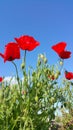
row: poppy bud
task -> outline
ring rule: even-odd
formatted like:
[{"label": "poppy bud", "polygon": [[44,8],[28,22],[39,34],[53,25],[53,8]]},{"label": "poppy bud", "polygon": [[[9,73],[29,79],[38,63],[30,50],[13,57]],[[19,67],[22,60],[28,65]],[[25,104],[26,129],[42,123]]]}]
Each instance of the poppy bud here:
[{"label": "poppy bud", "polygon": [[43,59],[44,59],[44,55],[42,54],[40,54],[40,58]]},{"label": "poppy bud", "polygon": [[62,66],[63,65],[63,61],[61,61],[58,63]]},{"label": "poppy bud", "polygon": [[52,97],[49,99],[50,103],[53,103],[55,101],[54,97]]},{"label": "poppy bud", "polygon": [[48,59],[44,58],[44,63],[47,63],[47,60]]},{"label": "poppy bud", "polygon": [[25,64],[23,62],[21,65],[21,69],[24,69],[25,68]]},{"label": "poppy bud", "polygon": [[37,86],[38,87],[40,87],[40,83],[38,81]]},{"label": "poppy bud", "polygon": [[58,74],[56,73],[55,75],[55,79],[58,79]]},{"label": "poppy bud", "polygon": [[38,100],[38,96],[36,94],[35,99],[36,103]]},{"label": "poppy bud", "polygon": [[39,67],[41,65],[41,61],[39,59],[38,64]]},{"label": "poppy bud", "polygon": [[56,72],[55,76],[54,74],[55,78],[55,79],[59,79],[58,78],[60,74],[60,71]]}]

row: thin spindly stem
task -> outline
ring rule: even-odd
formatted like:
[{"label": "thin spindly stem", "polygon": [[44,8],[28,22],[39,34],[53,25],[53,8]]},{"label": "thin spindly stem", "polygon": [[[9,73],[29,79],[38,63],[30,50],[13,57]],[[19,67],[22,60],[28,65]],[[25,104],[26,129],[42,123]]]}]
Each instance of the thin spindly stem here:
[{"label": "thin spindly stem", "polygon": [[60,59],[59,62],[60,68],[60,72],[61,72],[64,64],[64,60],[62,59]]},{"label": "thin spindly stem", "polygon": [[13,65],[15,66],[16,72],[17,77],[18,85],[20,85],[19,79],[18,70],[16,65],[12,60]]}]

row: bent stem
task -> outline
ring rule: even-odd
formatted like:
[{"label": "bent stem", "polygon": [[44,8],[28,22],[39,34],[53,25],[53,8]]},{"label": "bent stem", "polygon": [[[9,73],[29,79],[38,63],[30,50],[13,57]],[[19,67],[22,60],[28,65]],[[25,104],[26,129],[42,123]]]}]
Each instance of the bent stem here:
[{"label": "bent stem", "polygon": [[19,78],[18,74],[18,70],[16,65],[12,60],[12,64],[15,66],[17,78],[18,85],[20,86]]}]

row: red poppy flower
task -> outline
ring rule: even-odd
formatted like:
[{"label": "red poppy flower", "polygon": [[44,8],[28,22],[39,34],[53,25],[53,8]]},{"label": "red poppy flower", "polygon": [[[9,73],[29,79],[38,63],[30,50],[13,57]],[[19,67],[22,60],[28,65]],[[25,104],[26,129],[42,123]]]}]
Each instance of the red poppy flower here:
[{"label": "red poppy flower", "polygon": [[60,58],[65,59],[70,58],[71,52],[70,51],[66,51],[65,49],[67,44],[64,42],[59,42],[59,43],[53,46],[52,47],[53,50],[58,54]]},{"label": "red poppy flower", "polygon": [[2,82],[3,78],[1,76],[0,78],[0,82]]},{"label": "red poppy flower", "polygon": [[32,51],[33,50],[38,46],[41,44],[32,37],[27,35],[23,35],[25,36],[22,36],[18,38],[14,38],[18,44],[21,49],[24,50]]},{"label": "red poppy flower", "polygon": [[65,71],[65,78],[69,80],[73,79],[73,73],[71,72]]},{"label": "red poppy flower", "polygon": [[18,44],[14,43],[15,42],[11,42],[9,43],[5,46],[5,50],[4,54],[0,53],[0,55],[3,59],[4,57],[4,62],[9,61],[16,60],[14,59],[19,59],[20,57],[20,50]]},{"label": "red poppy flower", "polygon": [[59,54],[60,58],[65,59],[70,58],[71,52],[69,51],[63,51]]}]

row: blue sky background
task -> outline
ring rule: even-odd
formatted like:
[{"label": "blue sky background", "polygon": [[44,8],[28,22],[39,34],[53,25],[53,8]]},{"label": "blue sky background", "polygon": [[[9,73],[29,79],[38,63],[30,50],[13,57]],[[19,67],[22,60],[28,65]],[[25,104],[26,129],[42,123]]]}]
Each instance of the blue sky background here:
[{"label": "blue sky background", "polygon": [[[22,35],[30,35],[40,42],[40,46],[38,47],[33,51],[27,53],[27,66],[32,65],[30,66],[35,66],[38,54],[42,53],[46,53],[46,55],[50,64],[54,64],[57,62],[58,58],[57,54],[51,49],[51,46],[61,41],[63,41],[67,42],[67,46],[66,49],[71,51],[72,53],[72,55],[70,59],[65,60],[64,65],[64,69],[65,67],[68,71],[72,71],[73,73],[73,0],[5,0],[0,0],[0,52],[4,53],[4,46],[9,42],[14,41],[14,37],[18,37]],[[15,74],[15,70],[14,67],[11,62],[8,62],[4,63],[2,58],[0,58],[0,76],[10,76]],[[21,75],[21,72],[20,65],[22,61],[21,59],[19,60],[15,60],[16,64],[18,65],[19,71],[19,75]],[[23,57],[23,51],[21,51],[21,57]]]}]

